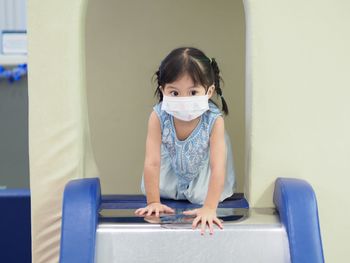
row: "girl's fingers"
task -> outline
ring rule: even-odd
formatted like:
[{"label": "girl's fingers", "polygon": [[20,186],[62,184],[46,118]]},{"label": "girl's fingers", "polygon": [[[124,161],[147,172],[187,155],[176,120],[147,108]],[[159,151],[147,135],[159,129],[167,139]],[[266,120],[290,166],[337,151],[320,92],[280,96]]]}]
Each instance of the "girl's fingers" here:
[{"label": "girl's fingers", "polygon": [[174,213],[175,211],[175,210],[165,205],[160,206],[162,207],[154,206],[156,207],[146,207],[137,209],[134,213],[138,215],[142,215],[144,214],[148,216],[150,216],[153,212],[153,210],[158,218],[160,214],[160,212],[165,212]]},{"label": "girl's fingers", "polygon": [[147,216],[150,216],[151,215],[153,211],[152,208],[149,208],[148,211]]},{"label": "girl's fingers", "polygon": [[206,218],[202,218],[201,223],[201,235],[204,235],[205,231],[206,223],[207,219]]},{"label": "girl's fingers", "polygon": [[142,215],[144,212],[144,208],[140,208],[140,210],[139,208],[137,214],[140,215]]},{"label": "girl's fingers", "polygon": [[138,214],[142,211],[141,210],[145,209],[144,208],[140,208],[136,210],[135,213]]},{"label": "girl's fingers", "polygon": [[197,224],[200,219],[200,217],[196,217],[193,221],[192,225],[192,229],[195,229],[197,226]]},{"label": "girl's fingers", "polygon": [[208,222],[211,236],[213,233],[213,224],[212,220],[209,220]]},{"label": "girl's fingers", "polygon": [[214,218],[214,222],[222,229],[223,229],[223,226],[221,220],[217,218]]},{"label": "girl's fingers", "polygon": [[144,208],[141,213],[142,215],[146,214],[148,210],[146,209],[148,208]]}]

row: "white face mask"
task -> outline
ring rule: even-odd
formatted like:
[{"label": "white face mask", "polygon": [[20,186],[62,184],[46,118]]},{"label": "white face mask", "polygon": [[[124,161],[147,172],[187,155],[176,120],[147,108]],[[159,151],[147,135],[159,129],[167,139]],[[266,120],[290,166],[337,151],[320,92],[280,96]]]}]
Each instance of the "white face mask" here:
[{"label": "white face mask", "polygon": [[164,94],[161,110],[165,110],[169,114],[181,120],[186,121],[190,121],[196,118],[201,115],[209,109],[208,99],[208,95],[198,96],[177,97],[171,96],[165,96]]}]

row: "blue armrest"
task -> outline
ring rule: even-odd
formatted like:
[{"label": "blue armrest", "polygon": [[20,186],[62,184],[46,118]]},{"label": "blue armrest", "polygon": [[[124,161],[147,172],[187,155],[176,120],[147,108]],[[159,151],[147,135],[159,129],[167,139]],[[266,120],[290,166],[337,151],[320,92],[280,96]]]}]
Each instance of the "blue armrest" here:
[{"label": "blue armrest", "polygon": [[275,182],[275,188],[273,198],[274,203],[279,213],[281,222],[285,227],[288,235],[291,259],[292,263],[322,263],[324,260],[321,237],[319,223],[317,203],[315,194],[310,184],[308,184],[305,180],[288,178],[277,178]]},{"label": "blue armrest", "polygon": [[95,244],[96,230],[98,222],[98,212],[100,207],[101,195],[100,182],[98,178],[84,178],[70,181],[66,186],[64,191],[62,217],[61,239],[60,250],[60,263],[75,263],[79,262],[90,263],[94,263]]}]

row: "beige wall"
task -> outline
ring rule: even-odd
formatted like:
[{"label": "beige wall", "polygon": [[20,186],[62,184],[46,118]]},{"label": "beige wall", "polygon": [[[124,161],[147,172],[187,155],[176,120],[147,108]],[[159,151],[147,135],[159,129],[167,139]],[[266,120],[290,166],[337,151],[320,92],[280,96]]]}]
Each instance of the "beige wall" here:
[{"label": "beige wall", "polygon": [[249,99],[247,116],[252,122],[246,134],[251,140],[250,153],[248,195],[251,206],[260,207],[272,206],[273,183],[276,177],[292,177],[305,179],[314,187],[318,201],[320,223],[326,262],[341,263],[348,261],[348,241],[350,233],[349,190],[350,176],[350,81],[349,77],[350,67],[350,15],[350,2],[340,0],[308,1],[246,0],[245,3],[248,33],[247,45],[247,91]]},{"label": "beige wall", "polygon": [[87,89],[92,143],[97,164],[99,168],[103,194],[133,194],[140,193],[140,182],[143,166],[148,117],[156,100],[153,96],[156,85],[150,81],[152,76],[167,53],[178,46],[194,46],[200,48],[209,56],[217,58],[225,84],[223,92],[229,106],[230,114],[226,119],[226,124],[234,149],[238,188],[238,192],[243,192],[244,176],[244,142],[245,138],[244,117],[244,96],[245,30],[243,5],[241,1],[201,1],[169,1],[158,0],[138,1],[104,1],[90,0],[87,13],[86,36]]},{"label": "beige wall", "polygon": [[97,177],[97,173],[91,150],[89,130],[86,113],[87,113],[85,81],[84,40],[85,17],[87,0],[69,1],[71,0],[53,1],[30,0],[28,4],[28,93],[29,100],[28,107],[28,128],[30,171],[32,258],[32,263],[55,263],[59,261],[60,239],[63,191],[66,184],[73,179],[88,177]]}]

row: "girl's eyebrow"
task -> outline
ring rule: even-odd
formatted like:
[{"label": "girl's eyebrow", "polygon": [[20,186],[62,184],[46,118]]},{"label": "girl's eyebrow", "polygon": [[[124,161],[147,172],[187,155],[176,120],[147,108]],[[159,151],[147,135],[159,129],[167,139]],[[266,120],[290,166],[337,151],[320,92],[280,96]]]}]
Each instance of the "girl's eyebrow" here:
[{"label": "girl's eyebrow", "polygon": [[166,87],[166,88],[170,88],[177,89],[176,87],[169,85],[167,86]]},{"label": "girl's eyebrow", "polygon": [[[179,89],[173,86],[169,85],[165,88],[168,88]],[[200,87],[196,86],[192,86],[187,89],[196,88],[198,89]]]}]

